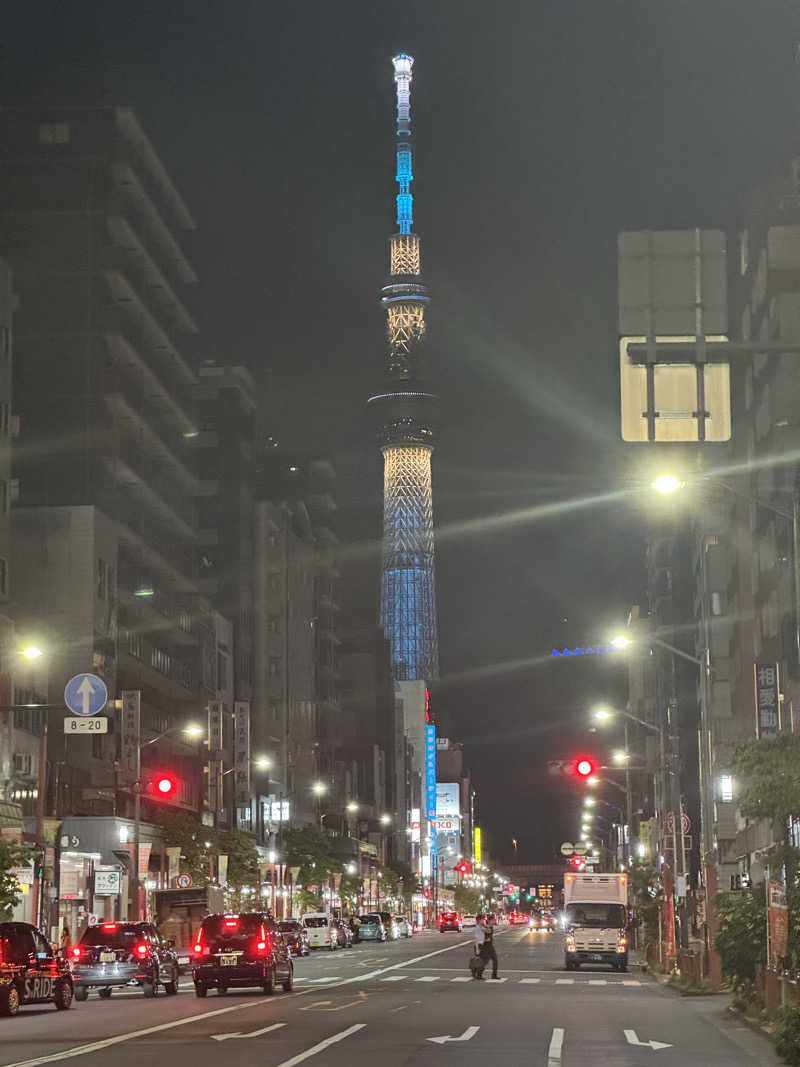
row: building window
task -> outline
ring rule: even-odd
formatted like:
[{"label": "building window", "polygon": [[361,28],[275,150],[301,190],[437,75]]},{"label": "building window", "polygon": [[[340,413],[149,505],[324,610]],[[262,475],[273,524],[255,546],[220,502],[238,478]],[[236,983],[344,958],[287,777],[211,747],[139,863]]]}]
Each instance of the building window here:
[{"label": "building window", "polygon": [[154,646],[151,651],[150,660],[151,666],[161,673],[167,676],[170,674],[171,666],[171,659],[169,655],[161,649]]},{"label": "building window", "polygon": [[733,780],[731,775],[721,775],[719,779],[719,797],[722,802],[733,802]]},{"label": "building window", "polygon": [[144,659],[144,642],[141,634],[134,631],[128,631],[127,638],[127,645],[129,654],[138,659]]},{"label": "building window", "polygon": [[269,675],[272,679],[280,676],[280,670],[281,666],[280,659],[272,657],[269,662]]},{"label": "building window", "polygon": [[267,627],[270,634],[280,634],[280,617],[277,615],[269,615]]},{"label": "building window", "polygon": [[38,129],[38,139],[40,144],[65,144],[70,142],[70,127],[69,123],[63,122],[61,123],[40,123]]},{"label": "building window", "polygon": [[217,652],[217,687],[220,691],[227,687],[227,663],[226,658],[221,652]]},{"label": "building window", "polygon": [[10,356],[10,329],[6,326],[2,326],[0,329],[0,361],[6,362]]},{"label": "building window", "polygon": [[105,600],[108,598],[108,566],[102,558],[97,558],[97,598]]},{"label": "building window", "polygon": [[271,573],[268,577],[268,590],[273,593],[277,593],[280,592],[280,579],[278,574]]},{"label": "building window", "polygon": [[270,702],[270,710],[273,721],[277,721],[279,717],[279,704],[276,701]]},{"label": "building window", "polygon": [[0,404],[0,434],[8,437],[10,428],[10,406],[7,402]]},{"label": "building window", "polygon": [[193,680],[191,666],[185,663],[181,663],[181,682],[184,687],[191,688]]},{"label": "building window", "polygon": [[0,596],[4,597],[8,595],[8,561],[4,558],[0,557]]}]

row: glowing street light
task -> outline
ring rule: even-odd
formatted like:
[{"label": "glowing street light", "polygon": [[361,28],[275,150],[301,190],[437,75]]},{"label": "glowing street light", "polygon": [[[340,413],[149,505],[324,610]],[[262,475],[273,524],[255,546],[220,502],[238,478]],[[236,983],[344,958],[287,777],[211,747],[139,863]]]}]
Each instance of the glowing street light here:
[{"label": "glowing street light", "polygon": [[185,726],[182,731],[185,734],[190,737],[199,737],[204,735],[205,731],[203,727],[199,725],[190,723]]},{"label": "glowing street light", "polygon": [[382,814],[380,817],[380,822],[385,825],[389,824],[392,820],[390,814]]},{"label": "glowing street light", "polygon": [[673,493],[684,487],[685,483],[672,473],[663,473],[651,483],[651,488],[662,495],[668,495]]},{"label": "glowing street light", "polygon": [[312,786],[312,791],[315,795],[320,796],[327,791],[327,787],[325,783],[321,781],[315,781]]},{"label": "glowing street light", "polygon": [[591,797],[584,797],[584,806],[588,808],[589,807],[593,807],[596,803],[595,798]]},{"label": "glowing street light", "polygon": [[617,750],[613,752],[612,757],[615,763],[624,763],[630,759],[630,753],[621,750]]},{"label": "glowing street light", "polygon": [[35,646],[27,646],[20,651],[23,657],[29,660],[35,660],[39,658],[44,654],[42,650]]},{"label": "glowing street light", "polygon": [[272,761],[269,757],[265,756],[259,756],[254,761],[255,766],[260,769],[269,769],[272,765]]},{"label": "glowing street light", "polygon": [[[632,641],[626,634],[617,634],[609,642],[611,646],[619,650],[625,649],[631,645]],[[602,715],[599,711],[595,717],[599,719],[607,718],[609,714]]]},{"label": "glowing street light", "polygon": [[349,801],[346,806],[347,813],[355,813],[358,811],[359,807],[358,803],[354,801]]}]

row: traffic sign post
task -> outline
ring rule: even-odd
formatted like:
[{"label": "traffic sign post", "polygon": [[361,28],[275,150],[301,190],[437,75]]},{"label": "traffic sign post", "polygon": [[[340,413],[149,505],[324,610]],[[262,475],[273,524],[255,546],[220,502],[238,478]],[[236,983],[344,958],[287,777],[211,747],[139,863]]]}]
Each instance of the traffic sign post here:
[{"label": "traffic sign post", "polygon": [[68,709],[75,715],[88,717],[97,715],[105,706],[108,700],[108,690],[102,679],[95,675],[89,673],[76,675],[68,681],[64,691],[64,701]]}]

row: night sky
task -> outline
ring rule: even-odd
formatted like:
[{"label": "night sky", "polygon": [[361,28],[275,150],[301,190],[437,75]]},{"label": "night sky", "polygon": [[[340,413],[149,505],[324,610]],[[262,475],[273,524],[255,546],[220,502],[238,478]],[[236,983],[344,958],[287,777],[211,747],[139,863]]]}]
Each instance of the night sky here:
[{"label": "night sky", "polygon": [[797,0],[493,0],[242,2],[51,2],[6,0],[2,97],[22,99],[43,95],[133,105],[199,224],[186,245],[202,278],[194,303],[203,331],[196,357],[249,365],[263,390],[264,427],[284,444],[331,455],[338,469],[348,620],[367,623],[377,617],[381,466],[364,407],[383,370],[383,318],[376,298],[386,270],[386,240],[393,228],[394,89],[389,57],[401,49],[414,55],[415,222],[433,295],[429,339],[434,385],[443,399],[443,433],[434,461],[441,664],[435,707],[446,733],[465,744],[493,856],[511,862],[511,837],[520,839],[519,861],[550,862],[560,841],[576,832],[577,789],[553,789],[546,760],[604,748],[584,727],[593,700],[624,697],[623,673],[606,659],[550,660],[550,648],[600,641],[643,594],[643,535],[636,507],[616,502],[537,514],[531,508],[618,491],[641,456],[619,442],[616,340],[616,233],[623,229],[725,225],[742,193],[798,146],[800,70],[794,59],[800,24]]}]

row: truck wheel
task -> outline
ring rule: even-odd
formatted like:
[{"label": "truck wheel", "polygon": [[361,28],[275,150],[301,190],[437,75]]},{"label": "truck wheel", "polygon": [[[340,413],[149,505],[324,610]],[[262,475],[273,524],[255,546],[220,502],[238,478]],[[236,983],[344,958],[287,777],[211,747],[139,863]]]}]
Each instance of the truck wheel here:
[{"label": "truck wheel", "polygon": [[178,985],[177,981],[164,982],[164,987],[166,995],[176,995],[178,992]]},{"label": "truck wheel", "polygon": [[195,983],[195,993],[197,997],[205,998],[208,992],[207,988],[204,984],[200,983]]},{"label": "truck wheel", "polygon": [[86,1001],[88,998],[88,993],[89,991],[87,987],[78,985],[74,990],[74,996],[77,1001],[82,1002]]},{"label": "truck wheel", "polygon": [[104,987],[99,990],[99,996],[104,999],[109,999],[112,994],[112,987]]},{"label": "truck wheel", "polygon": [[20,1001],[19,992],[16,986],[10,984],[0,995],[0,1014],[8,1016],[14,1016],[18,1014],[20,1005]]},{"label": "truck wheel", "polygon": [[143,993],[146,998],[152,998],[156,996],[157,990],[157,979],[156,975],[150,975],[146,981],[142,984]]},{"label": "truck wheel", "polygon": [[57,1010],[68,1010],[71,1006],[73,998],[73,992],[72,983],[66,979],[57,984],[54,997],[54,1002]]}]

